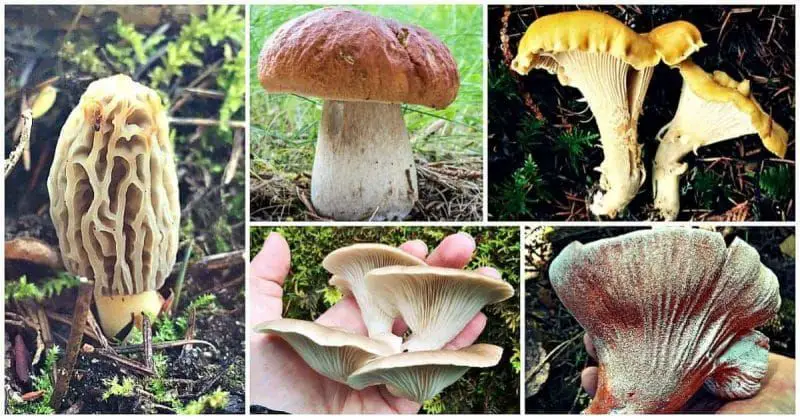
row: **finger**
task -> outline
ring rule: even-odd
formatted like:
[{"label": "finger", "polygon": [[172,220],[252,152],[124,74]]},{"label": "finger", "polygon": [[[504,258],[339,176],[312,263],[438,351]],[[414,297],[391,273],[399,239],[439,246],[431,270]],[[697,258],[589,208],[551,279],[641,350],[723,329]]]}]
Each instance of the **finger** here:
[{"label": "finger", "polygon": [[426,244],[421,240],[413,240],[405,243],[400,246],[399,245],[399,249],[416,257],[424,261],[428,254],[428,249]]},{"label": "finger", "polygon": [[324,326],[340,328],[349,332],[367,336],[367,330],[361,315],[360,309],[354,297],[351,295],[340,300],[316,319],[315,322]]},{"label": "finger", "polygon": [[478,313],[465,327],[460,333],[445,346],[445,349],[456,350],[464,348],[473,344],[481,334],[486,325],[487,317],[482,313]]},{"label": "finger", "polygon": [[583,341],[587,351],[590,357],[594,359],[597,359],[596,349],[595,348],[592,340],[589,334],[585,333],[583,337]]},{"label": "finger", "polygon": [[581,386],[590,396],[594,397],[597,387],[598,375],[598,371],[597,367],[588,367],[581,372]]},{"label": "finger", "polygon": [[470,260],[475,249],[475,240],[467,233],[460,232],[452,235],[445,238],[427,259],[427,263],[432,266],[460,269],[464,268]]},{"label": "finger", "polygon": [[500,272],[494,268],[490,267],[481,267],[477,269],[476,268],[475,272],[484,275],[497,279],[502,279],[502,276]]},{"label": "finger", "polygon": [[397,336],[402,336],[407,332],[408,328],[407,324],[406,324],[402,318],[398,318],[394,321],[392,329],[392,333]]},{"label": "finger", "polygon": [[253,320],[257,323],[281,318],[282,306],[282,287],[290,268],[290,251],[287,241],[279,234],[272,231],[266,239],[262,248],[250,263],[250,271],[249,290]]}]

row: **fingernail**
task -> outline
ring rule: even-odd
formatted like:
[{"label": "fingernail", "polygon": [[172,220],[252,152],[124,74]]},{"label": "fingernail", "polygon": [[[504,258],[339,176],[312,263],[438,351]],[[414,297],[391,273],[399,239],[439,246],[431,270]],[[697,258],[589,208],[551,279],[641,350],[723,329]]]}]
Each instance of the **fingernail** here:
[{"label": "fingernail", "polygon": [[280,234],[274,231],[269,233],[268,237],[265,239],[263,247],[267,247],[273,240],[277,240],[280,238]]},{"label": "fingernail", "polygon": [[502,278],[502,276],[498,270],[494,268],[490,267],[484,267],[482,268],[481,269],[481,273],[487,276],[489,276],[498,279]]},{"label": "fingernail", "polygon": [[475,246],[475,241],[473,237],[468,233],[462,231],[457,233],[459,235],[461,235],[469,239],[473,246]]}]

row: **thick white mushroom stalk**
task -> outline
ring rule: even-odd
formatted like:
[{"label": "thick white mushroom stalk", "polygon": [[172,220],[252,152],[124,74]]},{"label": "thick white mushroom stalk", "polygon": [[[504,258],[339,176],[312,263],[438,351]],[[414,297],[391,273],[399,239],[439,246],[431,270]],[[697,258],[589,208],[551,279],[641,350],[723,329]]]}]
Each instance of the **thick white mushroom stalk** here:
[{"label": "thick white mushroom stalk", "polygon": [[622,60],[608,54],[571,51],[549,55],[559,63],[558,76],[562,84],[578,88],[585,98],[596,120],[605,158],[598,169],[601,173],[600,184],[601,191],[594,196],[590,209],[594,214],[614,217],[634,198],[645,179],[645,171],[641,161],[641,147],[637,140],[637,123],[642,107],[643,102],[653,71],[653,67],[646,67],[640,72]]},{"label": "thick white mushroom stalk", "polygon": [[684,82],[675,118],[660,130],[657,138],[660,142],[653,165],[653,186],[655,197],[654,206],[659,215],[666,220],[675,220],[680,209],[680,177],[688,170],[688,165],[682,161],[685,156],[701,147],[746,135],[757,133],[749,115],[740,111],[733,102],[710,102],[698,96]]},{"label": "thick white mushroom stalk", "polygon": [[323,104],[323,111],[320,125],[311,186],[311,201],[320,214],[339,220],[399,220],[405,218],[411,210],[418,197],[417,175],[411,146],[399,104],[326,100]]}]

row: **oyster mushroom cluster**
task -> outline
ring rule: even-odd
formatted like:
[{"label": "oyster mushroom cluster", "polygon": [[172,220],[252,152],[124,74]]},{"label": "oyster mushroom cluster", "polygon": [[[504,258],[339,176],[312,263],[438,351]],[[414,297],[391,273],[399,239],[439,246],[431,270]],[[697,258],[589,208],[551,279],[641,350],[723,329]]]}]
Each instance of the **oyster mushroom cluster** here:
[{"label": "oyster mushroom cluster", "polygon": [[780,306],[779,284],[773,272],[761,264],[758,251],[737,237],[728,247],[720,234],[698,229],[670,228],[639,231],[586,244],[575,242],[566,247],[553,261],[549,270],[550,280],[560,300],[586,330],[596,349],[598,360],[598,389],[586,413],[675,413],[703,386],[718,397],[728,400],[751,397],[758,393],[767,371],[769,339],[755,329],[776,315]]},{"label": "oyster mushroom cluster", "polygon": [[701,146],[757,132],[769,150],[782,158],[787,148],[788,134],[762,110],[751,94],[749,81],[738,83],[722,72],[715,72],[712,78],[690,60],[690,56],[705,46],[699,30],[689,22],[677,21],[664,24],[647,33],[637,33],[623,23],[604,13],[588,10],[552,14],[539,18],[531,24],[520,42],[517,55],[510,67],[524,76],[534,69],[542,69],[557,76],[560,84],[580,89],[598,124],[604,159],[598,169],[601,174],[599,185],[601,190],[592,198],[590,209],[594,214],[615,217],[635,197],[646,178],[637,131],[637,124],[655,66],[661,63],[680,69],[684,82],[680,101],[674,120],[661,130],[658,138],[661,142],[653,167],[656,211],[667,220],[675,219],[679,210],[679,175],[686,171],[686,164],[679,163],[683,156]]},{"label": "oyster mushroom cluster", "polygon": [[140,323],[142,314],[157,315],[162,308],[162,299],[158,291],[169,275],[177,255],[180,221],[179,193],[173,146],[169,138],[167,115],[157,92],[120,74],[92,82],[62,127],[47,183],[50,200],[50,214],[58,236],[60,251],[65,267],[70,273],[92,279],[95,285],[94,294],[99,320],[104,332],[109,336],[127,335],[132,323]]},{"label": "oyster mushroom cluster", "polygon": [[[445,345],[458,335],[483,306],[509,299],[514,293],[513,288],[504,281],[469,271],[428,266],[425,262],[396,248],[380,244],[357,244],[335,250],[325,257],[322,265],[333,275],[329,282],[347,295],[352,295],[359,305],[368,336],[321,325],[315,322],[291,319],[279,319],[256,325],[256,331],[277,335],[286,341],[309,366],[320,374],[357,390],[376,385],[386,385],[391,394],[421,403],[431,398],[456,381],[471,367],[494,367],[501,358],[503,348],[488,344],[475,344],[459,350],[445,349]],[[392,327],[396,319],[402,319],[411,331],[406,338],[392,334]]]}]

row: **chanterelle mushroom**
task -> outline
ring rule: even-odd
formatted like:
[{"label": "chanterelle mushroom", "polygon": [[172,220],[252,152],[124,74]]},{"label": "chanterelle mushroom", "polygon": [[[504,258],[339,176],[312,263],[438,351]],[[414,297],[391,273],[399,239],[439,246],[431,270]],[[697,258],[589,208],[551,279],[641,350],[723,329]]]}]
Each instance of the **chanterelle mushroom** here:
[{"label": "chanterelle mushroom", "polygon": [[641,160],[641,147],[637,140],[637,123],[654,67],[661,61],[671,65],[680,62],[704,45],[697,28],[687,22],[679,21],[662,25],[648,34],[640,35],[609,15],[594,11],[582,10],[554,14],[542,17],[531,24],[519,44],[518,53],[511,66],[514,71],[524,75],[532,69],[543,69],[557,76],[562,85],[578,88],[585,98],[597,122],[604,154],[604,159],[599,168],[601,173],[600,186],[603,191],[596,194],[590,207],[594,214],[613,217],[634,198],[645,178],[645,172]]},{"label": "chanterelle mushroom", "polygon": [[322,375],[338,382],[345,383],[352,372],[360,368],[370,360],[380,356],[386,356],[394,352],[391,347],[384,343],[364,336],[320,325],[314,322],[289,319],[280,319],[263,323],[256,326],[255,330],[259,332],[274,334],[285,340],[310,367]]},{"label": "chanterelle mushroom", "polygon": [[106,335],[115,336],[134,318],[139,318],[144,313],[157,315],[161,307],[161,298],[157,291],[170,273],[177,254],[180,212],[174,151],[169,137],[166,113],[156,92],[131,80],[127,75],[117,75],[92,82],[62,127],[48,179],[48,189],[51,203],[50,214],[58,236],[61,255],[67,270],[74,274],[91,278],[95,281],[95,298],[101,325]]},{"label": "chanterelle mushroom", "polygon": [[323,267],[334,275],[330,280],[330,284],[335,286],[345,293],[353,295],[358,304],[370,337],[387,342],[399,351],[401,338],[392,334],[392,328],[394,317],[381,309],[373,294],[368,291],[365,280],[367,273],[375,269],[390,266],[410,266],[425,265],[425,262],[397,248],[381,244],[356,244],[335,250],[326,256],[322,263]]},{"label": "chanterelle mushroom", "polygon": [[777,277],[761,263],[757,250],[737,238],[728,248],[720,234],[703,230],[674,228],[639,231],[587,244],[573,243],[566,247],[551,264],[549,272],[551,282],[560,299],[592,338],[599,364],[597,392],[586,413],[666,413],[678,411],[705,382],[709,389],[724,397],[748,397],[755,394],[766,371],[767,355],[765,338],[753,330],[777,314],[780,303]]},{"label": "chanterelle mushroom", "polygon": [[258,61],[259,79],[264,89],[272,93],[293,93],[324,98],[311,184],[311,202],[320,214],[341,220],[385,220],[402,219],[409,213],[418,197],[417,179],[413,155],[401,109],[401,103],[417,104],[439,109],[447,107],[455,98],[459,87],[457,67],[447,47],[427,30],[355,10],[339,8],[322,8],[285,23],[265,42]]},{"label": "chanterelle mushroom", "polygon": [[764,112],[752,95],[749,81],[736,82],[724,72],[716,71],[711,75],[689,60],[678,65],[684,81],[678,106],[673,120],[661,129],[659,136],[660,143],[653,165],[653,185],[655,196],[655,208],[667,221],[677,218],[680,207],[679,185],[681,176],[688,168],[688,164],[680,162],[684,156],[700,147],[751,134],[758,134],[767,149],[782,158],[787,149],[788,133]]},{"label": "chanterelle mushroom", "polygon": [[502,355],[503,349],[495,345],[483,344],[476,344],[460,350],[446,350],[400,353],[373,360],[354,372],[347,381],[348,385],[359,390],[369,386],[385,384],[390,392],[396,396],[421,403],[432,398],[445,388],[458,380],[469,368],[476,367],[487,368],[497,365]]},{"label": "chanterelle mushroom", "polygon": [[474,272],[454,269],[424,266],[391,266],[370,271],[366,277],[367,290],[385,313],[389,313],[390,317],[400,316],[413,332],[402,347],[409,351],[427,351],[440,349],[459,334],[475,315],[486,305],[499,302],[509,298],[514,294],[513,287],[504,281]]}]

